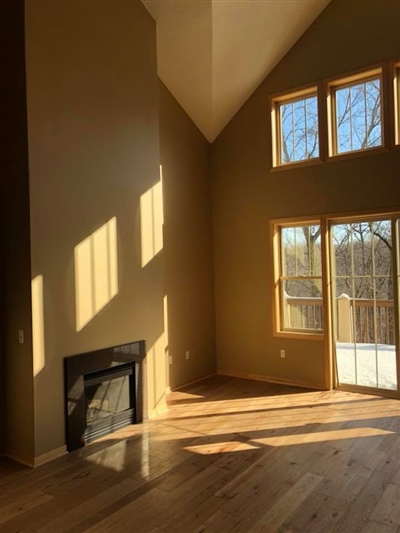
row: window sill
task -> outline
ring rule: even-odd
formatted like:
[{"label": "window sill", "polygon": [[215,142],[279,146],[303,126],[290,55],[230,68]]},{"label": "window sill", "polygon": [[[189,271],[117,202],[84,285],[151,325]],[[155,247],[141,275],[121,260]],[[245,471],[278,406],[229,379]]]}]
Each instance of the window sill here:
[{"label": "window sill", "polygon": [[376,148],[372,148],[339,154],[330,155],[327,159],[326,163],[340,161],[357,158],[387,153],[389,152],[388,148],[384,147],[378,147]]},{"label": "window sill", "polygon": [[301,340],[312,341],[324,341],[325,337],[324,333],[316,333],[304,332],[294,331],[296,332],[288,331],[275,331],[273,335],[275,337],[281,338]]},{"label": "window sill", "polygon": [[271,173],[275,172],[279,172],[288,170],[311,166],[318,165],[323,163],[322,159],[318,158],[315,158],[311,159],[300,161],[274,166],[270,169]]}]

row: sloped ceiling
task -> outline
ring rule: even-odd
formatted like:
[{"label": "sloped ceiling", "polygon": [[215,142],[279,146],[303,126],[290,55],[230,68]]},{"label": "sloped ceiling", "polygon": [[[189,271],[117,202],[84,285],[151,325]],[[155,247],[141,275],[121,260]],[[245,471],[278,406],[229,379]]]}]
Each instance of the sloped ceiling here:
[{"label": "sloped ceiling", "polygon": [[262,81],[289,50],[328,4],[330,0],[141,0],[157,23],[158,75],[208,140],[212,142]]}]

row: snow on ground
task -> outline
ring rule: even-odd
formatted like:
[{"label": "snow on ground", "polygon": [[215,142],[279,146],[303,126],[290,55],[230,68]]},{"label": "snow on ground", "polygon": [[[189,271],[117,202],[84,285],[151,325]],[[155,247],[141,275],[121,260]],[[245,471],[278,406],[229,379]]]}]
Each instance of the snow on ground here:
[{"label": "snow on ground", "polygon": [[396,366],[396,357],[395,346],[389,345],[362,344],[357,342],[356,346],[352,343],[337,342],[336,346],[339,382],[343,384],[353,384],[395,390],[397,389]]}]

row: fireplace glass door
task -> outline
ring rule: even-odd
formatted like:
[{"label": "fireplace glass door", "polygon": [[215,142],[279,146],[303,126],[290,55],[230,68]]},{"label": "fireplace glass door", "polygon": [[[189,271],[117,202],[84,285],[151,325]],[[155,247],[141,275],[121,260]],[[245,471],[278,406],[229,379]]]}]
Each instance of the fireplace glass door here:
[{"label": "fireplace glass door", "polygon": [[112,432],[124,426],[135,422],[134,396],[135,376],[134,365],[129,365],[128,367],[113,369],[112,368],[84,376],[85,388],[86,419],[85,440],[87,443],[104,434]]}]

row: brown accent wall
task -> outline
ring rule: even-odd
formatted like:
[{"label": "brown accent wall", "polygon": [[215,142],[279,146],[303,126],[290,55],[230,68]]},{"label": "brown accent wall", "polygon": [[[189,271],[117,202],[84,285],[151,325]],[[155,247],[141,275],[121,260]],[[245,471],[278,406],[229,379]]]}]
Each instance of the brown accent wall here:
[{"label": "brown accent wall", "polygon": [[[313,24],[250,98],[212,145],[213,213],[218,370],[268,376],[320,385],[324,383],[323,342],[275,338],[272,334],[272,258],[269,246],[269,219],[323,213],[400,207],[400,192],[399,179],[400,155],[399,151],[271,173],[271,146],[268,99],[269,95],[301,86],[400,56],[399,3],[379,0],[366,2],[333,0]],[[286,359],[279,358],[280,348],[286,349]]]},{"label": "brown accent wall", "polygon": [[[4,77],[1,87],[1,121],[2,125],[1,148],[2,174],[1,181],[2,250],[1,333],[0,373],[1,377],[1,401],[0,422],[2,442],[0,451],[25,462],[31,462],[34,453],[33,427],[34,423],[33,402],[32,345],[30,287],[29,187],[28,172],[24,37],[24,2],[20,0],[2,1],[1,12],[2,31],[2,65]],[[18,330],[24,330],[25,344],[18,344]]]},{"label": "brown accent wall", "polygon": [[[169,329],[168,352],[174,362],[169,367],[169,383],[172,388],[216,372],[215,343],[215,326],[213,268],[211,189],[209,173],[209,144],[164,85],[160,81],[160,145],[164,192],[165,287],[168,300],[168,319]],[[190,352],[189,361],[185,356],[186,351]]]}]

